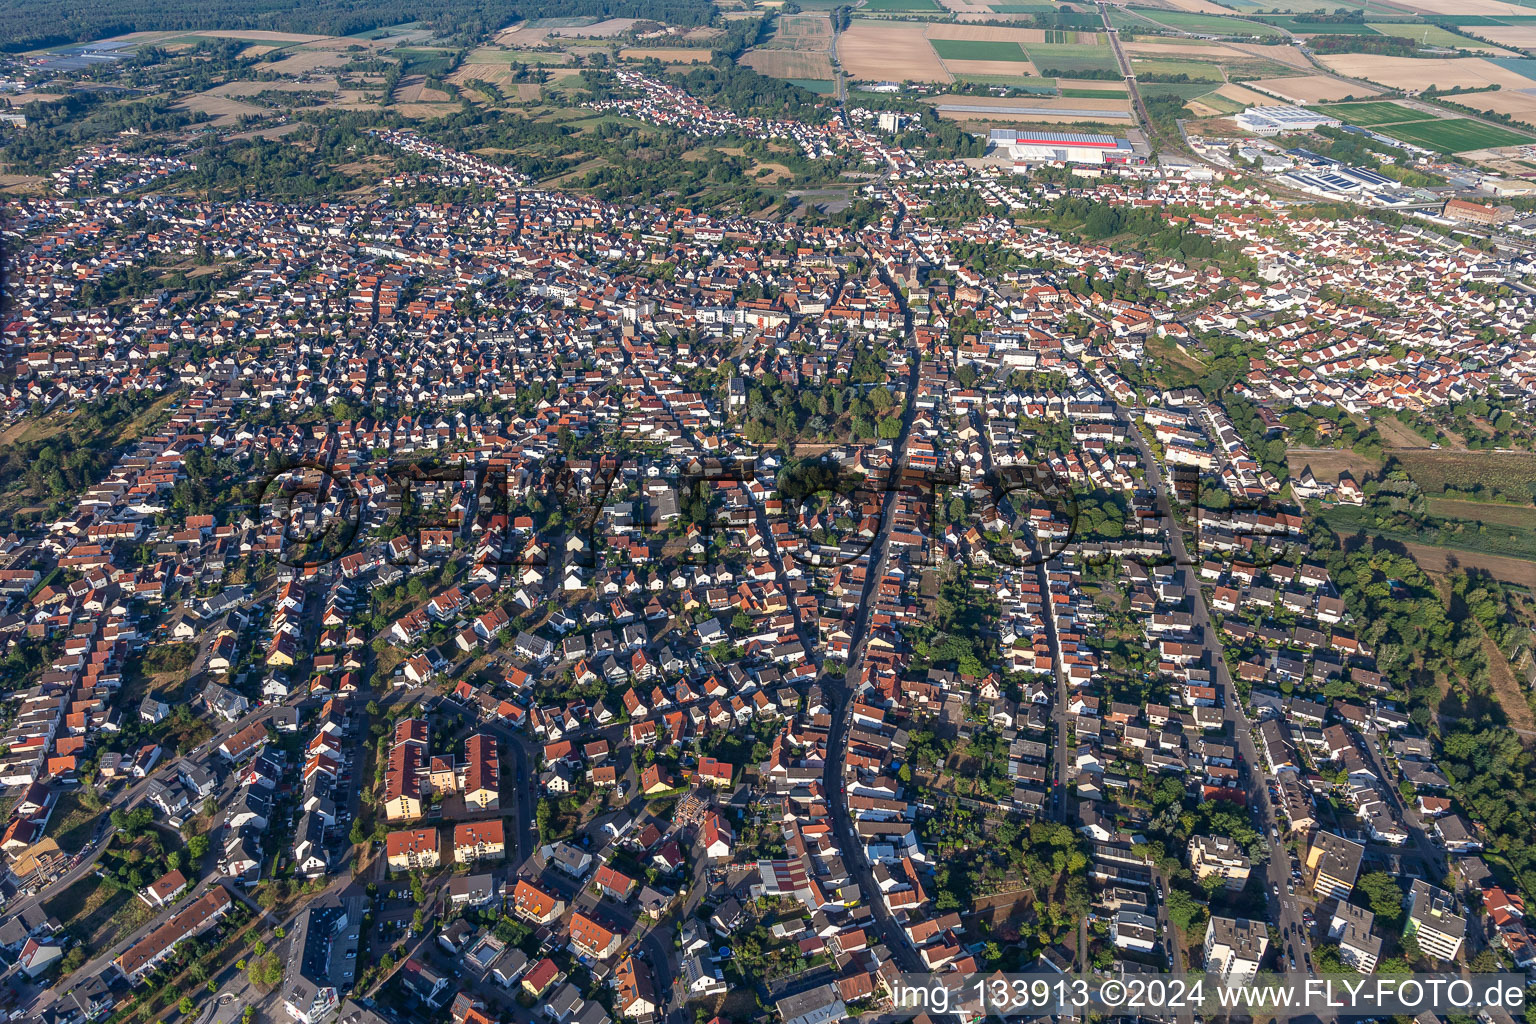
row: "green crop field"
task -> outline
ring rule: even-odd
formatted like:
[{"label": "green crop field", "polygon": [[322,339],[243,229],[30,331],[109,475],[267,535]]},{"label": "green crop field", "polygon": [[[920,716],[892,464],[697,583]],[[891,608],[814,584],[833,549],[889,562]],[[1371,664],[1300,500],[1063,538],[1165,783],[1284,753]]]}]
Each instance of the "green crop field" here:
[{"label": "green crop field", "polygon": [[1372,23],[1368,26],[1383,35],[1406,37],[1425,45],[1474,49],[1493,49],[1491,44],[1452,33],[1441,27],[1432,25],[1394,23]]},{"label": "green crop field", "polygon": [[1065,98],[1072,98],[1115,99],[1124,98],[1127,94],[1125,89],[1071,88],[1061,88],[1060,95]]},{"label": "green crop field", "polygon": [[1040,44],[1030,43],[1025,48],[1036,67],[1042,69],[1050,68],[1058,70],[1067,78],[1076,73],[1099,71],[1119,71],[1118,66],[1108,47],[1078,44]]},{"label": "green crop field", "polygon": [[929,43],[940,57],[947,60],[972,60],[1007,61],[1027,63],[1029,58],[1018,43],[1002,41],[930,39]]},{"label": "green crop field", "polygon": [[1463,118],[1442,118],[1438,119],[1388,125],[1375,129],[1385,135],[1413,144],[1443,152],[1452,153],[1525,144],[1534,141],[1531,137],[1500,127],[1489,125]]},{"label": "green crop field", "polygon": [[832,81],[812,79],[787,79],[790,83],[817,94],[830,94],[834,92],[836,86]]},{"label": "green crop field", "polygon": [[1187,75],[1191,80],[1223,82],[1224,79],[1220,69],[1215,64],[1196,61],[1172,59],[1146,59],[1132,58],[1132,69],[1138,75]]},{"label": "green crop field", "polygon": [[1371,101],[1355,103],[1320,105],[1314,109],[1356,126],[1371,127],[1414,120],[1423,120],[1426,116],[1423,112],[1410,110],[1390,101]]},{"label": "green crop field", "polygon": [[1020,14],[1053,13],[1057,10],[1056,5],[1044,3],[996,3],[988,5],[994,13],[1005,14]]},{"label": "green crop field", "polygon": [[1448,487],[1464,493],[1478,488],[1515,495],[1532,494],[1531,487],[1536,484],[1536,455],[1453,451],[1413,451],[1393,451],[1393,456],[1425,493],[1430,495],[1443,494]]},{"label": "green crop field", "polygon": [[1360,23],[1325,23],[1302,20],[1294,15],[1263,15],[1264,21],[1293,33],[1305,35],[1328,34],[1358,34],[1362,35],[1377,34],[1370,26]]},{"label": "green crop field", "polygon": [[858,10],[862,12],[923,13],[936,13],[942,10],[940,6],[932,0],[865,0],[864,5]]},{"label": "green crop field", "polygon": [[1282,34],[1275,26],[1238,18],[1173,11],[1138,9],[1133,8],[1129,10],[1159,23],[1188,32],[1221,35],[1249,35],[1265,37],[1278,36]]},{"label": "green crop field", "polygon": [[1187,100],[1199,98],[1215,91],[1211,81],[1200,81],[1187,83],[1150,83],[1140,84],[1139,90],[1144,98],[1175,96]]}]

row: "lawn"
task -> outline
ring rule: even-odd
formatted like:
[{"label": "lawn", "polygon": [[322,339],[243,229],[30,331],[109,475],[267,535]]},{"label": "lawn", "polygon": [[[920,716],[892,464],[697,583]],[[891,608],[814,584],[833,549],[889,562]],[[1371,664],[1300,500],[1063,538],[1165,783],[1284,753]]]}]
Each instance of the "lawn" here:
[{"label": "lawn", "polygon": [[1369,127],[1412,120],[1422,120],[1425,116],[1422,112],[1410,110],[1391,101],[1371,101],[1367,102],[1321,105],[1314,109],[1356,126]]},{"label": "lawn", "polygon": [[75,789],[63,792],[50,820],[50,834],[63,851],[70,852],[80,849],[88,839],[96,822],[105,811],[88,809],[81,801],[79,791]]},{"label": "lawn", "polygon": [[62,922],[72,937],[86,945],[92,953],[109,947],[151,918],[153,912],[127,888],[112,889],[99,877],[93,875],[79,880],[46,904],[47,912]]},{"label": "lawn", "polygon": [[929,43],[943,60],[977,60],[1027,63],[1030,59],[1018,43],[1005,41],[930,39]]},{"label": "lawn", "polygon": [[1441,118],[1431,120],[1386,126],[1376,129],[1385,135],[1442,152],[1455,153],[1488,148],[1511,146],[1531,143],[1531,137],[1505,128],[1489,125],[1463,118]]}]

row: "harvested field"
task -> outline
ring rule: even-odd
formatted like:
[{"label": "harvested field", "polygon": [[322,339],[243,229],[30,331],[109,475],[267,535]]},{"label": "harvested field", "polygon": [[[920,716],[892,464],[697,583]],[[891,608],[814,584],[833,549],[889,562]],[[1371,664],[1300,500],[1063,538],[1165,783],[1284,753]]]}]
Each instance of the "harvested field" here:
[{"label": "harvested field", "polygon": [[1169,0],[1170,6],[1178,10],[1187,12],[1222,15],[1232,13],[1228,9],[1206,0]]},{"label": "harvested field", "polygon": [[832,78],[833,72],[830,59],[826,53],[784,49],[756,49],[744,55],[739,62],[767,76],[783,79],[806,79],[827,80]]},{"label": "harvested field", "polygon": [[549,30],[549,35],[567,38],[606,38],[620,35],[631,30],[639,20],[634,18],[611,18],[590,25],[553,28]]},{"label": "harvested field", "polygon": [[622,59],[641,61],[653,58],[666,63],[707,63],[711,58],[713,51],[701,48],[677,47],[673,48],[626,48],[619,51],[619,55]]},{"label": "harvested field", "polygon": [[314,71],[338,68],[350,62],[352,56],[336,50],[322,49],[302,49],[293,51],[276,66],[284,74],[296,75]]},{"label": "harvested field", "polygon": [[1320,60],[1331,69],[1347,76],[1361,78],[1393,88],[1415,91],[1432,82],[1443,89],[1456,87],[1479,88],[1497,84],[1507,91],[1536,87],[1536,83],[1515,72],[1507,70],[1483,58],[1410,58],[1365,54],[1321,55]]},{"label": "harvested field", "polygon": [[1328,102],[1379,94],[1379,90],[1350,83],[1319,74],[1293,77],[1261,79],[1244,83],[1250,87],[1263,91],[1292,103],[1309,104]]},{"label": "harvested field", "polygon": [[1292,44],[1263,44],[1239,42],[1233,41],[1222,45],[1253,58],[1289,66],[1309,73],[1313,72],[1313,65],[1297,46]]},{"label": "harvested field", "polygon": [[207,113],[215,119],[212,124],[216,126],[233,125],[241,116],[248,115],[262,116],[270,112],[264,108],[209,91],[189,97],[175,104],[173,108],[186,110],[196,113]]},{"label": "harvested field", "polygon": [[1145,40],[1137,40],[1122,44],[1122,48],[1129,57],[1190,57],[1204,59],[1216,59],[1223,56],[1229,56],[1234,53],[1222,44],[1193,41],[1168,42]]},{"label": "harvested field", "polygon": [[927,29],[927,37],[932,40],[960,40],[986,42],[1031,43],[1044,43],[1047,35],[1043,30],[992,26],[942,23],[930,23]]},{"label": "harvested field", "polygon": [[435,88],[429,88],[426,84],[425,76],[413,75],[403,77],[395,91],[394,98],[397,103],[408,104],[447,102],[450,98],[447,93]]},{"label": "harvested field", "polygon": [[1401,0],[1395,5],[1420,13],[1442,15],[1498,16],[1503,15],[1521,16],[1532,14],[1531,8],[1500,0],[1417,0]]},{"label": "harvested field", "polygon": [[506,46],[537,46],[545,43],[551,30],[547,28],[535,26],[527,22],[523,22],[515,27],[504,29],[497,33],[494,39],[495,43]]},{"label": "harvested field", "polygon": [[1222,86],[1216,90],[1216,94],[1244,105],[1261,105],[1273,103],[1272,98],[1239,84],[1230,83]]},{"label": "harvested field", "polygon": [[253,95],[267,91],[294,92],[334,92],[336,88],[335,78],[322,81],[310,82],[255,82],[247,81],[227,83],[209,90],[209,94],[237,97]]},{"label": "harvested field", "polygon": [[886,81],[895,76],[916,81],[951,82],[952,78],[927,40],[923,23],[883,22],[856,18],[847,30],[838,36],[837,53],[843,68],[854,81]]},{"label": "harvested field", "polygon": [[765,45],[772,47],[785,47],[794,49],[815,50],[826,49],[832,39],[832,25],[829,15],[822,13],[794,15],[782,15],[776,21],[775,31]]},{"label": "harvested field", "polygon": [[[1469,30],[1481,35],[1494,36],[1506,46],[1524,49],[1536,49],[1536,25],[1515,25],[1513,26],[1468,26]],[[1473,41],[1462,39],[1464,45],[1476,45]]]},{"label": "harvested field", "polygon": [[515,98],[522,101],[539,99],[542,94],[542,86],[537,83],[515,81],[515,74],[509,67],[482,64],[464,66],[448,76],[447,80],[459,86],[473,88],[473,81],[487,82],[495,86],[506,98]]},{"label": "harvested field", "polygon": [[460,109],[458,103],[426,102],[404,103],[397,102],[391,108],[402,116],[415,119],[436,119],[456,112]]},{"label": "harvested field", "polygon": [[245,40],[257,42],[282,44],[311,43],[326,41],[337,41],[339,37],[299,34],[260,30],[197,30],[187,34],[214,39]]},{"label": "harvested field", "polygon": [[1287,464],[1292,478],[1299,479],[1303,468],[1309,468],[1317,481],[1327,483],[1336,483],[1342,473],[1348,472],[1359,484],[1376,475],[1382,470],[1382,462],[1358,454],[1350,450],[1341,449],[1336,452],[1306,453],[1292,452],[1287,455]]}]

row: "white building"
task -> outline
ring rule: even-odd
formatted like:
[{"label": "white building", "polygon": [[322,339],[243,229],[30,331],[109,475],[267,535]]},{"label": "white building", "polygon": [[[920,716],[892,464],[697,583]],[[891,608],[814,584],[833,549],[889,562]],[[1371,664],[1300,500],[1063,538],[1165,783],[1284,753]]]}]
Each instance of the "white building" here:
[{"label": "white building", "polygon": [[1139,952],[1150,953],[1155,949],[1158,931],[1156,919],[1149,915],[1132,910],[1122,909],[1115,915],[1111,927],[1112,941],[1117,948]]},{"label": "white building", "polygon": [[1273,136],[1283,132],[1298,131],[1310,131],[1322,126],[1337,127],[1343,124],[1339,119],[1297,106],[1257,106],[1246,109],[1235,117],[1237,124],[1245,130],[1262,137]]},{"label": "white building", "polygon": [[1032,131],[1027,128],[993,128],[989,134],[989,145],[996,149],[1006,148],[1014,161],[1029,162],[1050,162],[1101,165],[1108,163],[1127,163],[1136,157],[1130,141],[1107,135]]},{"label": "white building", "polygon": [[1443,960],[1454,960],[1465,938],[1466,918],[1456,909],[1453,894],[1415,878],[1410,891],[1408,919],[1404,929],[1404,937],[1413,937],[1424,952]]},{"label": "white building", "polygon": [[1219,976],[1227,987],[1240,987],[1251,983],[1256,975],[1268,945],[1267,927],[1260,921],[1213,916],[1208,923],[1204,941],[1206,972]]}]

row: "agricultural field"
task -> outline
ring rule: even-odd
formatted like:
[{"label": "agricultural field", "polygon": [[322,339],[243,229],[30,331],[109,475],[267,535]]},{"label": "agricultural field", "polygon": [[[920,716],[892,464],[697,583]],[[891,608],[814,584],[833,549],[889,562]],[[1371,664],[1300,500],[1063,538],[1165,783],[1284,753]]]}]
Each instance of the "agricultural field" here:
[{"label": "agricultural field", "polygon": [[782,79],[800,79],[831,80],[834,75],[830,59],[825,52],[812,52],[784,49],[758,49],[749,52],[740,59],[740,63],[750,67],[767,76]]},{"label": "agricultural field", "polygon": [[1369,35],[1378,34],[1376,30],[1362,23],[1325,23],[1301,20],[1295,15],[1271,15],[1265,14],[1263,20],[1296,35]]},{"label": "agricultural field", "polygon": [[1465,118],[1439,118],[1381,126],[1374,130],[1402,141],[1447,153],[1456,153],[1532,143],[1532,137],[1501,127],[1482,123]]},{"label": "agricultural field", "polygon": [[[1198,34],[1254,36],[1267,38],[1278,37],[1283,34],[1278,28],[1264,23],[1237,18],[1177,11],[1154,10],[1143,8],[1127,8],[1128,13],[1180,31]],[[1125,27],[1134,27],[1135,18],[1127,19]]]},{"label": "agricultural field", "polygon": [[1326,75],[1301,75],[1292,77],[1267,78],[1250,81],[1249,85],[1294,104],[1307,105],[1360,98],[1379,94],[1377,90],[1343,81]]},{"label": "agricultural field", "polygon": [[943,60],[964,60],[1029,62],[1029,57],[1017,42],[949,39],[931,39],[930,44]]},{"label": "agricultural field", "polygon": [[1191,80],[1221,82],[1226,80],[1217,64],[1202,61],[1132,58],[1132,66],[1137,75],[1163,75],[1168,76],[1187,75]]},{"label": "agricultural field", "polygon": [[1391,453],[1425,493],[1430,495],[1443,494],[1449,488],[1467,494],[1478,488],[1491,492],[1495,491],[1509,495],[1530,497],[1536,481],[1536,454],[1511,454],[1465,451],[1434,451],[1416,450]]},{"label": "agricultural field", "polygon": [[1027,44],[1025,48],[1034,65],[1044,73],[1048,68],[1068,74],[1119,70],[1117,64],[1108,46],[1052,44]]},{"label": "agricultural field", "polygon": [[860,13],[886,13],[899,14],[922,13],[942,13],[942,8],[933,0],[862,0],[856,11]]},{"label": "agricultural field", "polygon": [[837,37],[837,54],[842,67],[854,81],[912,80],[950,83],[953,78],[931,46],[922,23],[854,19],[849,28]]},{"label": "agricultural field", "polygon": [[1369,128],[1406,121],[1424,119],[1425,113],[1411,110],[1391,101],[1373,101],[1356,103],[1322,105],[1315,108],[1319,111],[1356,126]]},{"label": "agricultural field", "polygon": [[1468,38],[1451,32],[1439,26],[1423,24],[1399,23],[1368,23],[1367,27],[1382,35],[1410,38],[1424,45],[1440,47],[1488,50],[1499,50],[1493,44]]},{"label": "agricultural field", "polygon": [[824,14],[801,14],[797,15],[782,15],[775,19],[775,30],[764,46],[808,50],[824,50],[830,43],[833,36],[831,18]]}]

